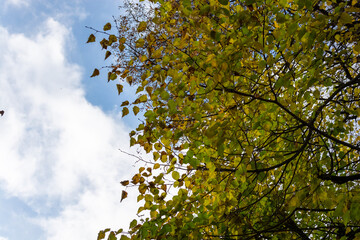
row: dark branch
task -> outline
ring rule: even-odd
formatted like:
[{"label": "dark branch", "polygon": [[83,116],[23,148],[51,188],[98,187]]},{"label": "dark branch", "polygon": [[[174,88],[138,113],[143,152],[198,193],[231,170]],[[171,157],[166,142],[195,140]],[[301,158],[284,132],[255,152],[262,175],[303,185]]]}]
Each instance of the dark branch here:
[{"label": "dark branch", "polygon": [[320,174],[318,177],[323,180],[329,180],[333,182],[334,183],[338,184],[342,184],[346,183],[350,181],[353,181],[360,180],[360,174],[358,174],[347,176],[335,176],[328,174]]}]

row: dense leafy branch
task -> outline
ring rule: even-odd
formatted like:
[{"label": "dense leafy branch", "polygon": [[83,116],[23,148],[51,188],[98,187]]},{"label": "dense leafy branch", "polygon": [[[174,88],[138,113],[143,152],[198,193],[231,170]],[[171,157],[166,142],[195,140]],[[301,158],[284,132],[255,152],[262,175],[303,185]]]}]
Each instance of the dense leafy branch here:
[{"label": "dense leafy branch", "polygon": [[[100,42],[107,59],[111,54],[115,60],[109,68],[108,81],[120,80],[116,87],[120,95],[126,82],[137,87],[137,98],[134,102],[125,101],[121,104],[123,116],[130,114],[130,109],[136,116],[142,110],[144,120],[130,135],[130,146],[137,145],[152,155],[152,160],[133,155],[142,166],[132,179],[121,181],[124,187],[139,187],[138,201],[144,201],[139,213],[146,211],[148,217],[131,221],[129,233],[122,235],[122,239],[321,239],[355,239],[359,236],[360,214],[359,182],[360,176],[360,132],[359,128],[360,72],[360,5],[358,1],[292,0],[288,1],[252,0],[153,0],[145,3],[125,2],[123,15],[115,19],[114,26],[108,22],[102,31],[96,29],[87,42],[95,42],[95,34],[106,36]],[[120,232],[109,231],[108,238],[113,240]],[[125,188],[121,200],[126,199],[127,193]],[[100,75],[96,68],[92,76]],[[99,239],[105,238],[105,233],[101,232]]]}]

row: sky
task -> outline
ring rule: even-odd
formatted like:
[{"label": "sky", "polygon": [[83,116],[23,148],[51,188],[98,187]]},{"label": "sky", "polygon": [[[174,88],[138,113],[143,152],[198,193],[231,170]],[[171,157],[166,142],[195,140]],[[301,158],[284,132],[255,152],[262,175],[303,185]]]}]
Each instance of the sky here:
[{"label": "sky", "polygon": [[136,217],[137,207],[135,189],[128,189],[129,197],[120,203],[122,187],[119,182],[130,178],[137,170],[134,159],[118,150],[139,154],[137,149],[129,148],[129,139],[128,134],[140,121],[134,117],[121,119],[119,106],[124,98],[133,96],[133,91],[128,89],[119,97],[114,83],[107,83],[105,75],[95,78],[89,78],[94,68],[104,66],[110,62],[104,62],[104,54],[97,43],[85,44],[89,35],[93,32],[84,26],[101,29],[104,24],[112,21],[112,16],[120,15],[121,0],[0,0],[0,109],[6,113],[0,117],[0,240],[13,240],[17,239],[38,240],[47,239],[51,240],[96,239],[99,231],[109,227],[115,230],[128,227],[130,221]]}]

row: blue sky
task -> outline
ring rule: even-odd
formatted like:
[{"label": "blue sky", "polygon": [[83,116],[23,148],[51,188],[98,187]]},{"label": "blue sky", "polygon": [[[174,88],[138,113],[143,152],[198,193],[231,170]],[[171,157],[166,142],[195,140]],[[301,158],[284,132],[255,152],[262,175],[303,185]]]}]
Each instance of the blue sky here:
[{"label": "blue sky", "polygon": [[92,32],[84,26],[101,29],[104,24],[120,13],[119,6],[121,1],[101,0],[0,0],[0,110],[5,110],[4,116],[0,117],[0,240],[26,239],[30,240],[96,239],[98,231],[108,227],[115,229],[122,227],[127,228],[129,222],[134,218],[137,209],[135,189],[130,191],[130,197],[120,204],[121,186],[118,181],[130,178],[137,168],[133,166],[134,160],[117,149],[135,153],[138,149],[129,149],[128,132],[139,123],[134,117],[121,119],[119,106],[123,99],[133,94],[132,89],[126,89],[124,96],[117,96],[115,83],[107,83],[106,77],[90,78],[93,68],[107,65],[103,60],[104,54],[97,44],[85,44],[88,36]]}]

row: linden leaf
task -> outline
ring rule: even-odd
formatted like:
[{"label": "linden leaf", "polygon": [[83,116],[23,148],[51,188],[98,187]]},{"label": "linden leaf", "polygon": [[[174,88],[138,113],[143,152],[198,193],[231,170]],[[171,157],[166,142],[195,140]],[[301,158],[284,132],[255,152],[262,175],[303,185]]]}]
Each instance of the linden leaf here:
[{"label": "linden leaf", "polygon": [[130,228],[134,228],[137,224],[137,220],[133,220],[132,222],[131,220],[130,227]]},{"label": "linden leaf", "polygon": [[141,57],[140,55],[140,60],[141,62],[145,62],[147,60],[147,56],[146,55],[142,55]]},{"label": "linden leaf", "polygon": [[127,192],[123,190],[121,195],[121,199],[120,202],[122,202],[126,197],[127,199],[128,193]]},{"label": "linden leaf", "polygon": [[135,42],[135,46],[138,48],[140,48],[144,46],[145,42],[145,40],[143,39],[139,39]]},{"label": "linden leaf", "polygon": [[105,24],[103,28],[104,32],[105,31],[111,30],[111,22],[110,24],[109,22]]},{"label": "linden leaf", "polygon": [[116,236],[114,232],[110,232],[109,237],[108,235],[108,240],[117,240]]},{"label": "linden leaf", "polygon": [[104,231],[100,231],[98,234],[97,240],[100,240],[105,238],[105,232]]},{"label": "linden leaf", "polygon": [[121,106],[125,106],[129,105],[129,101],[125,100],[127,101],[122,102]]},{"label": "linden leaf", "polygon": [[129,184],[129,180],[124,180],[126,181],[122,181],[120,182],[123,186],[127,186]]},{"label": "linden leaf", "polygon": [[109,38],[109,43],[111,44],[115,42],[117,42],[117,37],[114,35],[110,35]]},{"label": "linden leaf", "polygon": [[111,54],[111,52],[110,51],[106,51],[105,57],[105,61]]},{"label": "linden leaf", "polygon": [[143,21],[141,22],[140,23],[138,26],[137,30],[138,32],[142,32],[146,30],[147,24],[147,23]]},{"label": "linden leaf", "polygon": [[120,95],[121,92],[123,92],[123,85],[119,84],[116,84],[118,93]]},{"label": "linden leaf", "polygon": [[230,0],[218,0],[220,4],[221,3],[223,5],[228,5],[229,1]]},{"label": "linden leaf", "polygon": [[88,38],[87,42],[85,43],[95,42],[96,38],[94,35],[95,34],[91,34]]},{"label": "linden leaf", "polygon": [[116,73],[109,72],[108,75],[108,81],[112,80],[113,82],[117,77]]},{"label": "linden leaf", "polygon": [[179,172],[175,171],[172,172],[172,177],[174,180],[178,180],[180,177],[180,176]]},{"label": "linden leaf", "polygon": [[135,117],[138,113],[140,109],[138,108],[140,107],[135,106],[134,105],[133,110]]},{"label": "linden leaf", "polygon": [[122,117],[123,117],[129,114],[129,111],[127,107],[124,107],[122,110]]},{"label": "linden leaf", "polygon": [[99,75],[99,73],[100,73],[98,69],[95,68],[91,76],[89,77],[94,77]]}]

